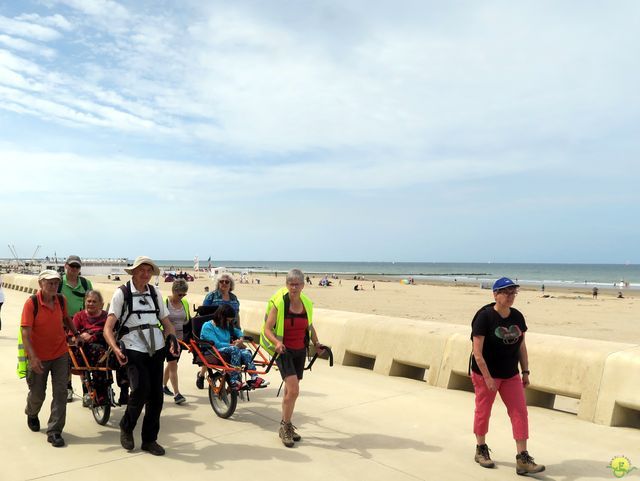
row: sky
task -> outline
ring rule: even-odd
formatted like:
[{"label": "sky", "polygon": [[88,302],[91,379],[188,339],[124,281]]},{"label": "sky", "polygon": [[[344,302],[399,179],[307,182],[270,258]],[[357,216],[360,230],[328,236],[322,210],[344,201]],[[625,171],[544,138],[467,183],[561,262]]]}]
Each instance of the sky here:
[{"label": "sky", "polygon": [[7,245],[14,245],[20,257],[29,257],[40,244],[39,256],[134,257],[143,254],[159,259],[186,259],[342,261],[640,263],[640,225],[636,218],[640,196],[640,3],[634,1],[419,1],[325,0],[321,1],[15,0],[0,3],[0,257],[12,257]]}]

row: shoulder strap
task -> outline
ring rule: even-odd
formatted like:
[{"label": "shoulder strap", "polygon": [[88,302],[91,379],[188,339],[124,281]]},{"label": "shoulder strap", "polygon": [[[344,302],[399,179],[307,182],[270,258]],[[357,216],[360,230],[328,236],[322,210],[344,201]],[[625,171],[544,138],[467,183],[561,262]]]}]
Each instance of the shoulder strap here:
[{"label": "shoulder strap", "polygon": [[33,313],[34,321],[36,317],[39,309],[39,304],[37,299],[37,295],[34,294],[30,296],[30,298],[33,304]]},{"label": "shoulder strap", "polygon": [[88,290],[88,282],[86,278],[81,276],[80,275],[79,279],[82,286],[85,292]]},{"label": "shoulder strap", "polygon": [[[156,317],[160,320],[160,307],[158,299],[157,291],[156,291],[155,287],[150,284],[148,286],[152,300],[153,301],[156,313]],[[168,297],[167,300],[168,302]]]},{"label": "shoulder strap", "polygon": [[133,309],[132,302],[132,293],[130,285],[130,281],[126,281],[128,282],[118,287],[123,292],[124,300],[121,312],[119,318],[121,325],[127,320],[123,318],[125,311],[128,313],[127,318],[130,316]]}]

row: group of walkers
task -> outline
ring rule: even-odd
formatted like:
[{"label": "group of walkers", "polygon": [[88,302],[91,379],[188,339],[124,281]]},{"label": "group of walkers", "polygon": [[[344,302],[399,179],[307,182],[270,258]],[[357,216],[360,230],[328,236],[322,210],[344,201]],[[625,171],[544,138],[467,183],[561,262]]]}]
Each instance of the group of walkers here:
[{"label": "group of walkers", "polygon": [[[21,323],[21,334],[24,352],[20,358],[29,388],[26,407],[27,425],[33,431],[40,431],[39,413],[44,401],[48,376],[52,378],[51,412],[47,425],[47,441],[57,448],[65,445],[62,433],[65,424],[69,367],[66,330],[73,336],[70,342],[84,344],[90,361],[94,362],[109,349],[122,367],[118,382],[121,389],[119,403],[127,406],[120,422],[120,443],[125,450],[133,450],[135,446],[133,432],[144,408],[140,448],[154,455],[163,455],[166,450],[157,442],[164,394],[173,396],[177,405],[185,402],[178,385],[177,366],[181,349],[177,339],[184,339],[191,331],[191,314],[186,298],[189,284],[180,279],[174,282],[171,295],[163,302],[160,292],[149,283],[153,276],[159,276],[159,268],[152,259],[140,255],[126,271],[132,279],[116,290],[111,301],[108,313],[103,310],[103,298],[89,283],[78,275],[82,262],[76,255],[67,259],[64,277],[51,270],[43,271],[38,275],[39,291],[24,304]],[[525,336],[527,326],[523,314],[513,307],[519,285],[504,276],[493,284],[494,302],[479,309],[472,320],[470,374],[475,393],[475,409],[473,429],[476,439],[475,461],[485,468],[495,467],[486,441],[493,402],[498,392],[507,407],[517,451],[516,470],[518,474],[540,473],[545,467],[536,463],[527,451],[528,417],[524,389],[529,383],[529,367]],[[276,362],[284,383],[284,392],[279,436],[284,446],[291,447],[302,438],[292,423],[309,341],[321,354],[325,347],[319,343],[313,320],[313,303],[303,292],[305,277],[299,269],[293,269],[286,275],[286,285],[269,298],[259,343],[271,355],[277,355]],[[206,295],[202,305],[217,307],[212,320],[204,325],[200,334],[201,339],[210,341],[235,365],[245,364],[248,369],[255,370],[249,351],[245,348],[240,323],[238,298],[233,294],[234,280],[229,274],[218,277],[215,290]],[[268,382],[254,374],[248,382],[252,388],[264,387]],[[206,367],[197,374],[196,387],[204,389]],[[231,379],[233,388],[240,389],[243,383],[236,372]]]},{"label": "group of walkers", "polygon": [[[81,261],[78,256],[70,256],[65,263],[65,274],[62,278],[55,270],[43,270],[38,277],[39,290],[24,303],[21,322],[18,371],[26,376],[28,391],[25,412],[29,429],[35,432],[40,431],[39,413],[44,402],[48,378],[51,374],[52,394],[51,411],[46,430],[47,440],[54,448],[66,445],[62,435],[66,420],[66,403],[73,398],[70,381],[70,366],[67,335],[71,336],[70,345],[81,345],[91,365],[111,353],[120,368],[117,375],[121,390],[119,404],[127,406],[120,422],[120,444],[128,451],[135,449],[133,432],[143,411],[140,449],[158,456],[165,454],[164,448],[157,442],[164,394],[173,396],[176,405],[186,402],[178,387],[177,365],[181,349],[178,340],[186,338],[191,329],[191,313],[185,297],[188,290],[188,284],[182,278],[174,282],[171,295],[164,301],[159,291],[149,281],[161,271],[152,259],[140,255],[126,271],[132,279],[116,290],[111,300],[108,313],[103,310],[104,303],[101,294],[93,288],[89,281],[79,276]],[[261,334],[261,344],[271,354],[278,354],[277,361],[285,386],[279,435],[284,445],[291,447],[301,439],[291,421],[304,365],[305,337],[309,337],[320,353],[324,348],[319,342],[312,323],[313,313],[311,301],[301,293],[305,278],[300,270],[294,269],[287,275],[285,288],[278,291],[269,301],[265,325]],[[217,280],[216,289],[205,298],[202,304],[217,307],[212,320],[203,326],[201,338],[210,340],[235,365],[245,364],[248,370],[255,370],[250,354],[243,344],[239,321],[239,301],[233,293],[233,279],[226,273]],[[247,384],[252,388],[265,387],[269,382],[253,374]],[[83,395],[84,404],[105,402],[104,393],[98,388],[98,399],[92,400]],[[234,373],[232,380],[234,389],[243,388],[239,373]],[[204,389],[204,376],[198,373],[196,386]],[[107,382],[98,375],[97,382],[107,388]]]}]

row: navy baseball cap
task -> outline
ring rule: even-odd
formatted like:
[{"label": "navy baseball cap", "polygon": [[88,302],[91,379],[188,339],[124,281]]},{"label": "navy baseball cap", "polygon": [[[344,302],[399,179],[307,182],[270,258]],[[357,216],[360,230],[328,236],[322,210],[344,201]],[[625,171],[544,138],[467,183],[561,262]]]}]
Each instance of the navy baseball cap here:
[{"label": "navy baseball cap", "polygon": [[502,277],[495,281],[493,285],[493,292],[509,287],[520,287],[520,286],[510,279],[506,277]]}]

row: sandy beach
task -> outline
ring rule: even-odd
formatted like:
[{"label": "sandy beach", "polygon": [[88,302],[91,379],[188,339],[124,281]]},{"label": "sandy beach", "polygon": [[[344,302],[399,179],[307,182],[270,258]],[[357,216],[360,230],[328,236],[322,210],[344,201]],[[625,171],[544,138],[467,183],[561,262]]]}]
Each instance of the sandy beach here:
[{"label": "sandy beach", "polygon": [[[372,280],[334,279],[332,287],[318,287],[319,276],[312,279],[313,285],[305,286],[305,292],[319,308],[456,324],[469,325],[474,314],[479,307],[493,300],[491,291],[470,285],[438,285],[426,284],[406,285],[399,282],[379,279],[375,281],[375,291]],[[539,290],[521,289],[514,306],[523,312],[531,332],[640,344],[638,298],[631,294],[622,299],[616,298],[616,291],[601,292],[595,300],[588,291],[563,289],[554,290],[547,288],[544,297]],[[253,277],[253,283],[241,284],[236,280],[235,292],[240,300],[265,301],[284,283],[284,276],[260,275]],[[200,305],[205,294],[205,286],[213,287],[213,281],[199,272],[196,280],[190,283],[188,298],[191,304]],[[159,285],[164,295],[170,292],[171,283],[166,283],[161,280]],[[120,285],[115,281],[109,280],[105,277],[94,277],[94,281]],[[363,286],[364,290],[354,291],[355,284]],[[122,282],[129,277],[122,276]]]}]

